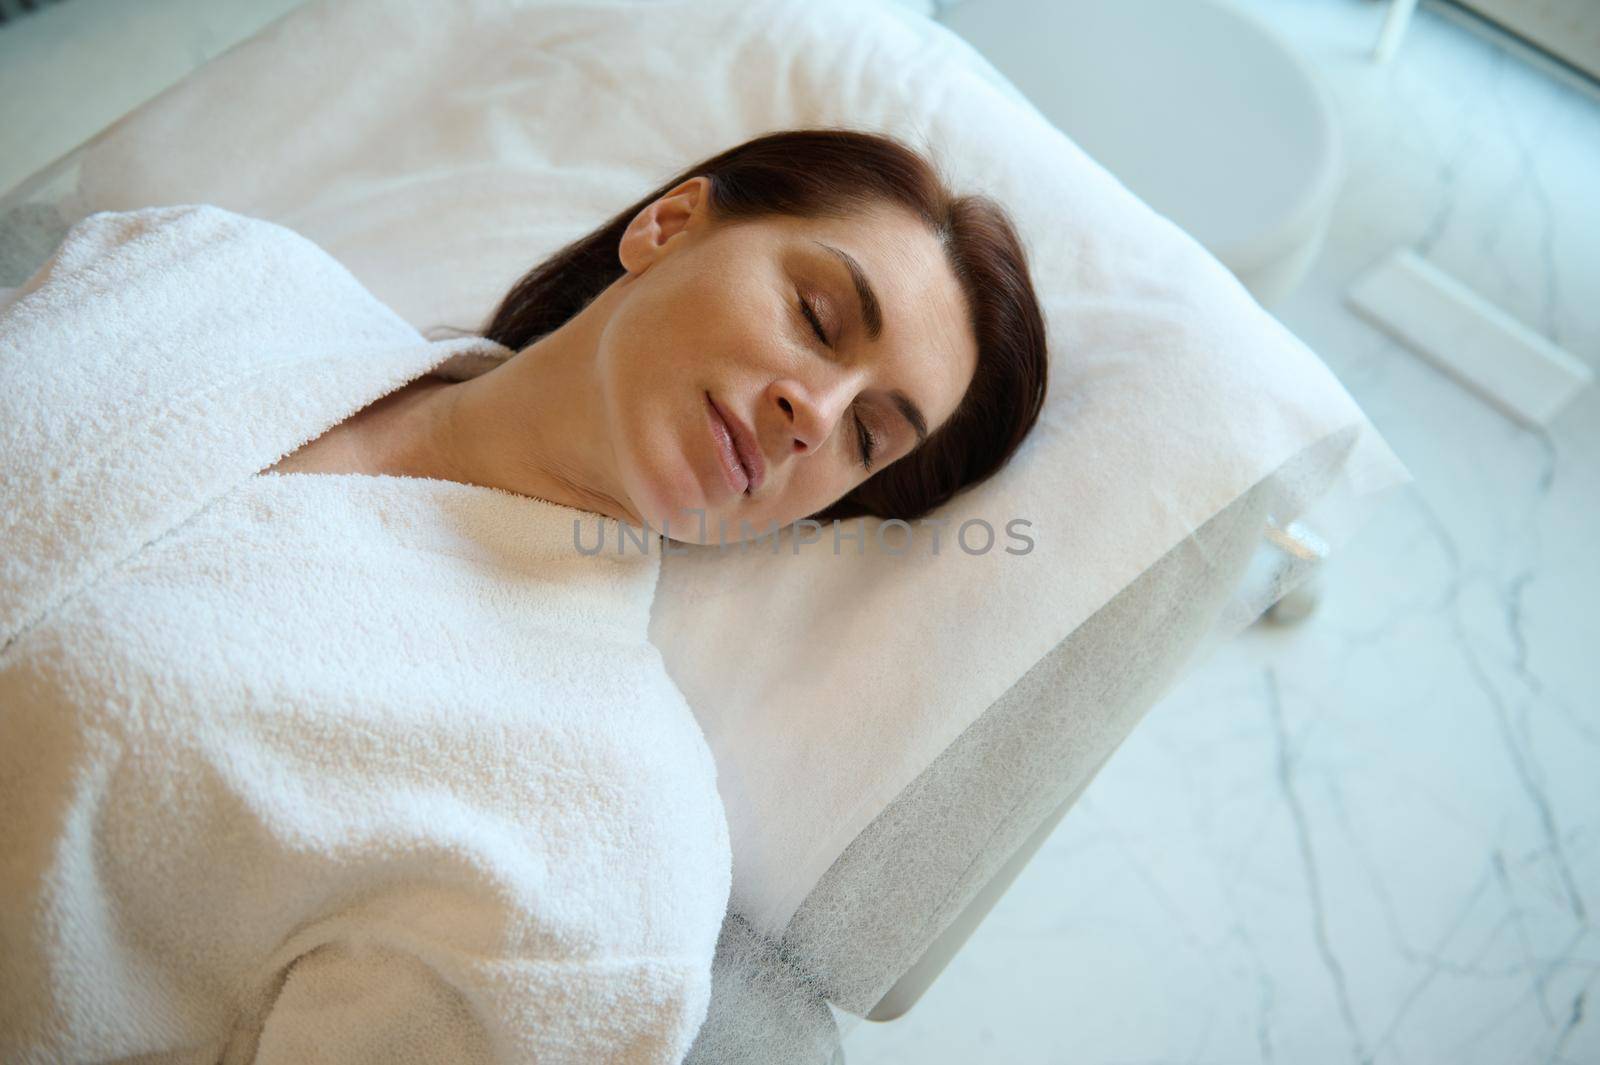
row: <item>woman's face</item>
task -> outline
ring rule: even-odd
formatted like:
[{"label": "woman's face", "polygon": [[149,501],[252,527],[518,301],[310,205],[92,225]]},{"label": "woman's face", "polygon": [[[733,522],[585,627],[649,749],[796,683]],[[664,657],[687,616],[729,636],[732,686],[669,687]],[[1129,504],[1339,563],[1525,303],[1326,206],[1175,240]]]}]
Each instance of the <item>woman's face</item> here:
[{"label": "woman's face", "polygon": [[595,369],[622,494],[645,523],[675,540],[699,543],[731,542],[761,536],[824,508],[917,446],[921,435],[936,431],[959,405],[976,367],[976,346],[963,295],[934,236],[914,216],[887,207],[845,219],[772,218],[714,227],[706,207],[707,179],[695,178],[658,200],[632,222],[618,250],[627,273],[605,293],[612,307],[598,338]]}]

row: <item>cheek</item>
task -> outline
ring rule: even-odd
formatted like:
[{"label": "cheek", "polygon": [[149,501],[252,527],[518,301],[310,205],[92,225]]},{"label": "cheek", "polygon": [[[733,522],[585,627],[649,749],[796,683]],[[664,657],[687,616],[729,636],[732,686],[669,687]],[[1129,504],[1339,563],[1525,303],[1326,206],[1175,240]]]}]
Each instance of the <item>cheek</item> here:
[{"label": "cheek", "polygon": [[675,377],[681,379],[693,345],[678,323],[657,320],[645,321],[632,314],[606,330],[599,354],[601,379],[620,401],[634,402],[638,395],[663,387]]},{"label": "cheek", "polygon": [[705,508],[704,489],[691,464],[693,458],[689,407],[677,393],[687,391],[686,383],[671,391],[655,387],[631,388],[618,378],[616,392],[609,397],[608,407],[611,419],[611,440],[621,489],[636,512],[658,532],[668,520],[674,528],[683,525],[685,508]]}]

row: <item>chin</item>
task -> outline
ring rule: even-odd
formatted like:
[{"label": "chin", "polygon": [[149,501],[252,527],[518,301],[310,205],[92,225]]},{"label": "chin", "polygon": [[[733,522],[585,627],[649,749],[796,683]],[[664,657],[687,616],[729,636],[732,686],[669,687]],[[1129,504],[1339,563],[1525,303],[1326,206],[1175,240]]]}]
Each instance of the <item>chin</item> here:
[{"label": "chin", "polygon": [[714,540],[716,506],[707,500],[703,489],[693,471],[684,465],[675,464],[671,469],[654,466],[634,467],[624,479],[635,510],[652,531],[666,535],[676,541],[703,543],[701,528]]},{"label": "chin", "polygon": [[630,422],[635,425],[655,425],[657,431],[618,441],[618,457],[623,461],[622,480],[634,510],[653,532],[669,535],[672,540],[686,543],[717,544],[719,517],[727,522],[727,539],[737,539],[737,520],[741,516],[740,497],[734,496],[720,480],[708,485],[702,473],[692,464],[691,453],[696,443],[704,443],[709,455],[709,441],[699,441],[694,429],[682,434],[671,430],[678,423],[664,411],[639,412]]}]

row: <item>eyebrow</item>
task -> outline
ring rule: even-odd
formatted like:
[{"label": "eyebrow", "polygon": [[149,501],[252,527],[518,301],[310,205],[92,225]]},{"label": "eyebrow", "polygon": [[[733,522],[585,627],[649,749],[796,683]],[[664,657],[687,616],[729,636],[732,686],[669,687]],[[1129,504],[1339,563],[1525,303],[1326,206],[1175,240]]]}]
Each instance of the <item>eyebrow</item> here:
[{"label": "eyebrow", "polygon": [[[868,339],[876,341],[882,333],[883,325],[881,307],[875,291],[863,268],[855,258],[841,249],[821,241],[812,241],[841,261],[848,271],[858,298],[858,307]],[[896,408],[915,433],[918,447],[924,443],[928,435],[926,418],[916,403],[900,389],[894,389],[889,394]]]},{"label": "eyebrow", "polygon": [[840,260],[849,271],[859,302],[859,310],[864,321],[868,338],[875,341],[880,337],[883,325],[880,305],[874,289],[858,261],[846,252],[836,247],[820,241],[813,241]]},{"label": "eyebrow", "polygon": [[926,420],[918,406],[903,392],[897,389],[890,392],[890,396],[896,407],[915,432],[917,440],[917,446],[921,446],[927,438],[928,434]]}]

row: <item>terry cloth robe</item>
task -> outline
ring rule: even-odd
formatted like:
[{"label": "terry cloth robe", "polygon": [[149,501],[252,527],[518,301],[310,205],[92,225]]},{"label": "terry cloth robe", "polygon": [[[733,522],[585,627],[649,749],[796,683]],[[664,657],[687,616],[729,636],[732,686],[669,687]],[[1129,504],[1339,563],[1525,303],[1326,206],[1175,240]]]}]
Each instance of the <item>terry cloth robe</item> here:
[{"label": "terry cloth robe", "polygon": [[494,489],[421,478],[260,472],[355,411],[421,375],[484,373],[510,353],[479,338],[429,343],[319,248],[285,228],[203,205],[92,215],[0,314],[0,1062],[677,1062],[686,1054],[707,1011],[713,954],[731,886],[728,833],[707,743],[646,633],[660,561],[609,519]]}]

